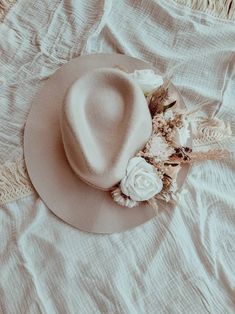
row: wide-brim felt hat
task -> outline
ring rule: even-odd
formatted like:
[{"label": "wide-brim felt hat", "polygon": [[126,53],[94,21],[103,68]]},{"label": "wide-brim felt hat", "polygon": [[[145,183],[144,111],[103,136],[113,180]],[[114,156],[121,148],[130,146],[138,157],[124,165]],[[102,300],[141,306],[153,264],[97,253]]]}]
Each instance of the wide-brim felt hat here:
[{"label": "wide-brim felt hat", "polygon": [[[49,78],[35,96],[26,123],[24,137],[24,152],[26,165],[29,176],[35,189],[43,201],[52,212],[65,222],[83,231],[98,233],[111,233],[124,231],[142,224],[156,216],[156,211],[146,202],[130,208],[122,206],[113,200],[109,190],[111,186],[116,184],[124,173],[127,162],[127,157],[131,158],[141,149],[151,134],[150,125],[151,116],[141,102],[144,96],[137,84],[127,77],[126,72],[132,73],[136,70],[151,69],[158,72],[153,66],[141,60],[120,54],[95,54],[76,58],[64,65]],[[181,167],[177,177],[177,190],[181,188],[190,167],[186,164]],[[169,86],[170,91],[180,108],[184,109],[185,105],[181,95],[171,82]],[[164,204],[160,202],[160,207],[170,208],[171,204]],[[188,142],[190,147],[191,141],[191,134]]]}]

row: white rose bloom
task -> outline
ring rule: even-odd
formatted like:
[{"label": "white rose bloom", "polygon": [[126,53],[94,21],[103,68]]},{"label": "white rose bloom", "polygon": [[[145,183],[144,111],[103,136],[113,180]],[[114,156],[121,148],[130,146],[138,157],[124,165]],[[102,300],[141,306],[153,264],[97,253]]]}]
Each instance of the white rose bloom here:
[{"label": "white rose bloom", "polygon": [[159,87],[163,84],[163,78],[159,75],[157,75],[154,71],[149,69],[144,69],[146,70],[136,70],[132,73],[129,74],[129,76],[137,82],[140,86],[144,93],[147,93]]},{"label": "white rose bloom", "polygon": [[139,157],[135,157],[129,160],[126,171],[126,176],[121,180],[120,187],[123,193],[128,196],[135,201],[143,201],[151,199],[155,195],[159,193],[162,190],[163,186],[162,180],[158,176],[154,167],[148,163],[143,158]]}]

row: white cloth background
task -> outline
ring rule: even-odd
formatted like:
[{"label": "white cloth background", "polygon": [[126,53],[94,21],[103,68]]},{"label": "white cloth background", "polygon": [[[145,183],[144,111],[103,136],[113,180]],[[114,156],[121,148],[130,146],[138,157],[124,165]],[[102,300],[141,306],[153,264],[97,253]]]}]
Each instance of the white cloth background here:
[{"label": "white cloth background", "polygon": [[[163,213],[154,219],[134,229],[120,234],[98,235],[82,232],[64,223],[51,213],[35,193],[28,197],[0,206],[0,313],[14,314],[61,313],[194,313],[235,314],[235,169],[234,156],[225,161],[209,161],[199,165],[194,165],[184,185],[183,197],[173,211]],[[0,162],[14,161],[23,158],[22,142],[24,125],[34,95],[45,79],[63,64],[78,55],[102,52],[118,52],[140,58],[153,64],[164,73],[176,66],[172,80],[182,93],[188,108],[196,108],[198,103],[209,100],[209,104],[203,109],[205,117],[215,116],[230,122],[234,135],[235,129],[235,24],[233,20],[218,18],[199,10],[193,10],[174,1],[134,0],[117,1],[107,0],[72,1],[47,0],[35,1],[19,0],[0,26],[0,154]],[[226,147],[235,152],[234,137],[212,146]]]}]

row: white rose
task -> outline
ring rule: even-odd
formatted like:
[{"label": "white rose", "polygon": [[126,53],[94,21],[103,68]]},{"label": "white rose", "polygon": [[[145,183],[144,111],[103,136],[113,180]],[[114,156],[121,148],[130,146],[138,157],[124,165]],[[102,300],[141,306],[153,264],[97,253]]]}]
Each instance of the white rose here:
[{"label": "white rose", "polygon": [[120,187],[123,193],[128,196],[135,201],[143,201],[148,200],[161,191],[163,187],[162,181],[157,174],[155,168],[140,157],[135,157],[131,159],[128,164],[126,172],[126,176],[121,180]]},{"label": "white rose", "polygon": [[149,69],[144,69],[146,70],[136,70],[132,73],[129,74],[129,76],[137,82],[140,86],[144,93],[147,93],[159,87],[163,84],[163,78],[159,75],[157,75],[154,71]]}]

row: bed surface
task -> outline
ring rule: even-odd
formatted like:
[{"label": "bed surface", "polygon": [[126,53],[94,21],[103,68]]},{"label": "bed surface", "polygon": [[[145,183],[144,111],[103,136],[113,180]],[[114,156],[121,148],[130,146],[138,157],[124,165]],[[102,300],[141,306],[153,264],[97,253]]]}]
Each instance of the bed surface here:
[{"label": "bed surface", "polygon": [[[8,12],[0,27],[0,200],[0,313],[50,313],[159,313],[224,313],[235,313],[235,164],[234,160],[235,142],[234,136],[228,136],[228,122],[235,133],[235,19],[232,13],[233,1],[227,15],[218,9],[217,14],[209,8],[190,7],[191,1],[136,1],[132,0],[118,1],[105,0],[73,1],[35,1],[19,0]],[[193,166],[182,189],[177,205],[172,211],[164,212],[145,224],[123,233],[107,235],[99,235],[82,232],[64,223],[51,213],[33,190],[25,170],[22,143],[24,126],[34,95],[47,78],[63,64],[80,55],[116,52],[126,54],[147,61],[163,73],[173,72],[172,81],[179,88],[188,109],[196,109],[200,103],[208,101],[202,110],[202,117],[214,122],[213,132],[209,133],[206,124],[200,137],[194,140],[195,149],[220,147],[229,149],[232,153],[228,160],[204,162]]]}]

